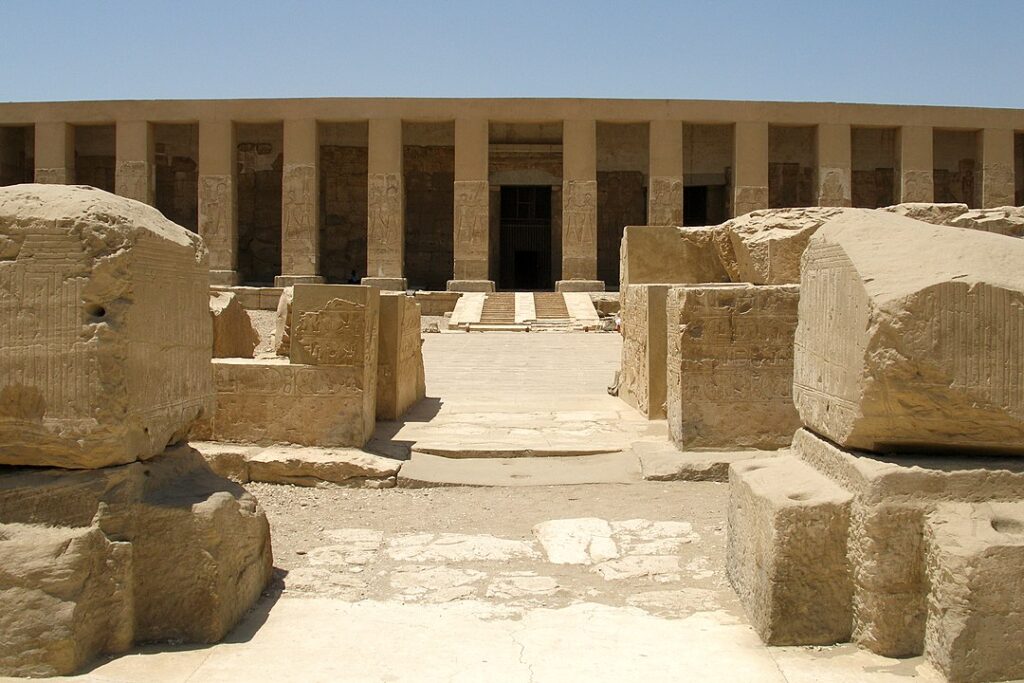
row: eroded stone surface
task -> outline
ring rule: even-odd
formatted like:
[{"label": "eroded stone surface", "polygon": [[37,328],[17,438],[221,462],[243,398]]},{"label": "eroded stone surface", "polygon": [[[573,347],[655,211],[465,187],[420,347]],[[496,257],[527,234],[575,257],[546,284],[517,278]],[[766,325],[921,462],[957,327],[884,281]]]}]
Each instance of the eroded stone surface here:
[{"label": "eroded stone surface", "polygon": [[1024,243],[1003,236],[934,226],[884,212],[841,215],[817,232],[805,254],[794,365],[794,400],[805,425],[844,446],[876,451],[912,450],[927,447],[1024,452],[1024,395],[1020,379],[1024,372],[1024,280],[1018,264],[1024,259]]},{"label": "eroded stone surface", "polygon": [[259,343],[259,336],[253,326],[251,319],[232,292],[212,291],[210,295],[210,315],[213,325],[213,358],[232,357],[251,358],[256,347]]},{"label": "eroded stone surface", "polygon": [[497,561],[524,558],[537,557],[537,552],[531,544],[521,541],[503,539],[488,535],[471,535],[448,533],[439,534],[414,534],[389,539],[386,550],[389,557],[396,560],[416,562],[443,561],[457,562],[462,561],[485,560]]},{"label": "eroded stone surface", "polygon": [[153,457],[186,435],[195,418],[211,407],[210,359],[212,344],[209,325],[207,255],[200,237],[171,222],[150,206],[88,187],[23,185],[0,188],[0,464],[93,468]]},{"label": "eroded stone surface", "polygon": [[627,286],[636,284],[720,282],[729,280],[729,275],[723,265],[723,254],[728,253],[730,248],[726,234],[717,227],[627,226],[624,230],[620,248],[620,292]]},{"label": "eroded stone surface", "polygon": [[294,287],[284,287],[278,301],[276,312],[273,347],[277,355],[289,356],[290,352],[291,309],[294,296]]},{"label": "eroded stone surface", "polygon": [[606,520],[594,518],[553,520],[541,523],[534,527],[534,534],[543,547],[549,562],[557,564],[593,564],[619,557],[619,552],[612,538],[612,529]]},{"label": "eroded stone surface", "polygon": [[377,419],[388,420],[398,419],[413,404],[425,397],[425,373],[421,345],[421,319],[419,306],[413,298],[402,294],[388,294],[380,296],[380,315],[379,344],[377,358]]}]

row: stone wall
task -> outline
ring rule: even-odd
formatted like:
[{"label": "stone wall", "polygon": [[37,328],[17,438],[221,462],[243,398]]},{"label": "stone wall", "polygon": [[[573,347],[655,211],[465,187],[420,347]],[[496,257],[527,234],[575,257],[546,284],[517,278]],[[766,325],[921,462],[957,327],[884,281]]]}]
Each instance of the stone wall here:
[{"label": "stone wall", "polygon": [[898,201],[896,194],[897,144],[897,129],[885,128],[855,128],[851,128],[852,192],[852,206],[862,208],[879,208],[892,205]]},{"label": "stone wall", "polygon": [[815,140],[815,127],[785,127],[769,126],[769,167],[768,172],[769,208],[784,208],[813,206],[817,204],[815,186],[816,177]]},{"label": "stone wall", "polygon": [[192,231],[197,231],[198,217],[198,124],[155,124],[153,130],[155,178],[155,207],[172,221]]},{"label": "stone wall", "polygon": [[282,171],[283,157],[283,133],[281,124],[237,124],[236,129],[237,206],[238,216],[238,270],[243,281],[254,283],[273,283],[275,276],[281,274]]},{"label": "stone wall", "polygon": [[320,149],[321,177],[320,187],[321,233],[321,273],[328,282],[344,283],[349,281],[354,270],[358,279],[366,276],[367,250],[367,147],[322,145]]},{"label": "stone wall", "polygon": [[632,225],[643,225],[646,221],[646,199],[645,174],[635,171],[599,171],[597,175],[598,198],[597,221],[597,279],[605,282],[607,288],[619,287],[619,249],[625,226]]},{"label": "stone wall", "polygon": [[75,184],[88,185],[110,192],[115,192],[115,126],[110,125],[86,126],[74,126],[74,154],[75,162],[74,178]]},{"label": "stone wall", "polygon": [[934,202],[939,203],[965,203],[971,208],[977,208],[980,204],[980,166],[978,162],[978,133],[971,131],[934,130],[933,134],[934,144],[933,170],[934,186]]},{"label": "stone wall", "polygon": [[665,415],[666,385],[666,295],[671,286],[666,284],[639,284],[625,287],[621,294],[621,329],[622,337],[621,368],[619,380],[619,397],[649,419],[663,419]]},{"label": "stone wall", "polygon": [[439,291],[445,289],[446,282],[453,278],[454,246],[453,228],[454,210],[454,147],[437,145],[423,146],[406,145],[404,149],[405,221],[405,276],[410,287]]}]

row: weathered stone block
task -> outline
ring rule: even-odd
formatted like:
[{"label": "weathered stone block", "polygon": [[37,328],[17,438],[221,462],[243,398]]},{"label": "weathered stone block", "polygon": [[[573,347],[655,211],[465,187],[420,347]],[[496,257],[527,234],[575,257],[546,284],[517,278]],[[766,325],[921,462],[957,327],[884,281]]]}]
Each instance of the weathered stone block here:
[{"label": "weathered stone block", "polygon": [[805,208],[757,210],[724,223],[719,230],[727,236],[730,248],[721,250],[723,256],[722,263],[732,281],[759,284],[796,284],[800,282],[800,258],[812,235],[827,221],[842,214],[850,209],[809,207]]},{"label": "weathered stone block", "polygon": [[289,357],[295,364],[334,365],[364,370],[363,387],[372,382],[376,372],[380,292],[377,288],[355,285],[296,285],[294,289]]},{"label": "weathered stone block", "polygon": [[736,284],[674,287],[667,294],[667,374],[666,411],[671,439],[682,449],[751,448],[775,449],[788,445],[799,421],[792,399],[793,337],[795,332],[800,288],[794,285],[766,286]]},{"label": "weathered stone block", "polygon": [[618,396],[651,420],[665,418],[666,388],[667,331],[666,320],[666,296],[672,285],[660,284],[627,285],[622,291],[621,325],[622,343]]},{"label": "weathered stone block", "polygon": [[626,226],[624,230],[620,246],[620,291],[630,284],[669,283],[686,284],[712,282],[728,282],[729,276],[722,264],[722,250],[730,248],[722,232],[716,228],[683,228],[668,226]]},{"label": "weathered stone block", "polygon": [[560,280],[556,282],[555,292],[603,292],[605,288],[605,283],[600,280]]},{"label": "weathered stone block", "polygon": [[363,368],[347,366],[322,366],[292,364],[284,360],[218,359],[212,362],[216,399],[216,409],[212,418],[198,423],[191,433],[192,439],[247,442],[256,444],[289,443],[304,445],[362,447],[371,436],[374,428],[376,399],[376,349],[374,349],[374,372],[368,379]]},{"label": "weathered stone block", "polygon": [[428,316],[440,316],[453,311],[458,301],[461,296],[461,292],[447,292],[423,291],[421,290],[414,293],[415,300],[420,306],[421,315]]},{"label": "weathered stone block", "polygon": [[446,284],[447,291],[464,293],[469,292],[477,293],[481,292],[486,293],[490,293],[495,291],[495,283],[491,280],[449,280]]},{"label": "weathered stone block", "polygon": [[0,188],[0,464],[93,468],[153,457],[186,435],[194,419],[210,406],[211,390],[209,367],[211,352],[206,251],[200,237],[169,221],[152,207],[89,187],[25,185]]},{"label": "weathered stone block", "polygon": [[0,610],[0,674],[37,675],[68,674],[98,654],[122,651],[135,642],[177,639],[201,644],[222,639],[259,597],[271,576],[272,560],[268,521],[253,497],[240,487],[214,474],[196,451],[180,445],[149,461],[78,472],[45,468],[12,470],[0,476],[0,602],[15,601]]},{"label": "weathered stone block", "polygon": [[213,291],[210,295],[210,314],[213,326],[213,358],[232,357],[252,357],[255,349],[259,342],[259,336],[253,326],[250,318],[233,293]]},{"label": "weathered stone block", "polygon": [[277,356],[290,356],[290,335],[292,308],[294,293],[294,287],[284,287],[281,292],[276,309],[275,328],[273,339],[273,347]]},{"label": "weathered stone block", "polygon": [[804,425],[846,447],[886,452],[943,448],[1024,453],[1024,395],[1019,378],[1024,374],[1024,278],[1018,265],[1024,260],[1024,242],[998,235],[928,225],[882,211],[842,215],[817,231],[804,256],[794,374],[794,398]]},{"label": "weathered stone block", "polygon": [[846,555],[851,494],[793,456],[735,462],[730,468],[730,501],[728,523],[727,572],[752,624],[766,643],[774,645],[805,644],[828,644],[845,641],[850,637],[852,581]]},{"label": "weathered stone block", "polygon": [[377,369],[377,403],[376,412],[378,419],[396,420],[412,405],[425,396],[425,385],[419,305],[410,297],[400,294],[388,294],[380,297],[380,324]]},{"label": "weathered stone block", "polygon": [[405,278],[397,277],[363,277],[360,282],[361,285],[375,287],[383,291],[388,291],[405,292],[407,289],[407,282]]},{"label": "weathered stone block", "polygon": [[930,590],[925,638],[925,650],[929,660],[953,683],[1003,680],[1024,678],[1024,642],[1018,636],[1024,629],[1024,593],[1020,589],[1024,576],[1024,504],[1019,503],[945,504],[929,516],[924,527],[924,542],[927,547],[927,571]]}]

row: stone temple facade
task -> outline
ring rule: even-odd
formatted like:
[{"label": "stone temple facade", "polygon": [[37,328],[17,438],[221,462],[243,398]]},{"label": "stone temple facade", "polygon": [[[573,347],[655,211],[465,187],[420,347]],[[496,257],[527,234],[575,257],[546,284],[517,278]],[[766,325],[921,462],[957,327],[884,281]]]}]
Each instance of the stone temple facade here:
[{"label": "stone temple facade", "polygon": [[386,288],[551,290],[561,281],[574,280],[573,288],[613,289],[619,286],[619,243],[624,225],[712,225],[757,209],[824,206],[875,208],[909,202],[960,202],[974,209],[1024,204],[1024,110],[831,104],[640,100],[484,99],[312,99],[304,100],[133,101],[2,104],[0,108],[0,185],[33,182],[90,185],[154,205],[173,221],[201,234],[208,246],[213,284],[368,283]]}]

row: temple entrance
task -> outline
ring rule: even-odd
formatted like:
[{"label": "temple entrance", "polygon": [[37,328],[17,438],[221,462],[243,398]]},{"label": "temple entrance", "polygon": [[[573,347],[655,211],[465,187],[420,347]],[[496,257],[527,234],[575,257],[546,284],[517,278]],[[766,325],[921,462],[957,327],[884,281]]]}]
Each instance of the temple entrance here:
[{"label": "temple entrance", "polygon": [[551,231],[552,223],[551,186],[502,186],[500,192],[500,227],[499,254],[500,262],[498,288],[508,290],[549,290],[553,288],[551,268]]}]

